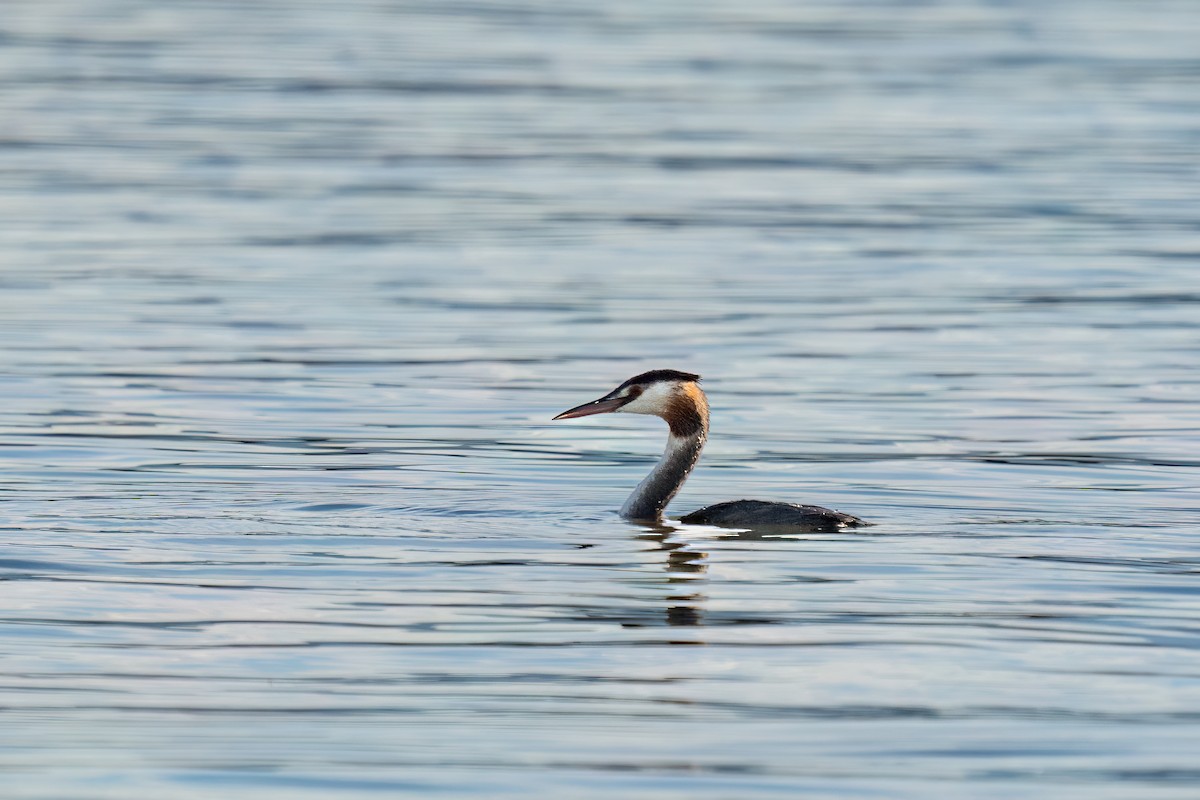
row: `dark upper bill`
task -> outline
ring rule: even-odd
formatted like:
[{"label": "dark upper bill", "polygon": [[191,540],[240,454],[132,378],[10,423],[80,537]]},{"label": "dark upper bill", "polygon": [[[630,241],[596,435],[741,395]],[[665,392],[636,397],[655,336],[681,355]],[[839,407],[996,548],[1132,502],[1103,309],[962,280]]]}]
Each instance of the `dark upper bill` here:
[{"label": "dark upper bill", "polygon": [[554,417],[553,420],[569,419],[615,411],[627,402],[629,398],[611,397],[606,397],[586,403],[563,412]]}]

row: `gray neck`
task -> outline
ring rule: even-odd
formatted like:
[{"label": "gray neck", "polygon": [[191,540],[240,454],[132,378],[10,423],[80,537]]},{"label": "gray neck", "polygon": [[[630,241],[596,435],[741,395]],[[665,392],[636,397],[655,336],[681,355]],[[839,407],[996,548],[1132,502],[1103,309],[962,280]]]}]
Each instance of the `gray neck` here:
[{"label": "gray neck", "polygon": [[706,439],[706,432],[702,429],[692,435],[684,437],[669,436],[666,449],[661,459],[650,473],[631,494],[620,511],[621,516],[627,519],[660,521],[667,505],[679,490],[698,461]]}]

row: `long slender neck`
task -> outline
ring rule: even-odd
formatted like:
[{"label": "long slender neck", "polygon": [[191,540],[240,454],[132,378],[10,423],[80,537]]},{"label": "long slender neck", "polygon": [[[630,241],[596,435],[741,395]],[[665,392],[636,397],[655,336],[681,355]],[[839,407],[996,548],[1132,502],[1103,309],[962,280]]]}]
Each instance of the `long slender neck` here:
[{"label": "long slender neck", "polygon": [[694,395],[690,392],[663,415],[671,428],[664,454],[653,469],[631,494],[619,513],[626,519],[660,521],[667,505],[680,489],[698,461],[707,438],[708,428],[708,408],[702,393],[696,388]]}]

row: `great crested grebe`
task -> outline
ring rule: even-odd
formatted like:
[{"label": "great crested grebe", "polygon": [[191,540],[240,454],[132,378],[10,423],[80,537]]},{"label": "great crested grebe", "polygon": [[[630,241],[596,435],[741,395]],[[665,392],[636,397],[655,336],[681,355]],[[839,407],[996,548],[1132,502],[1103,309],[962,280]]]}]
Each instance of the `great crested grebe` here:
[{"label": "great crested grebe", "polygon": [[[631,378],[603,397],[568,410],[556,416],[553,420],[568,419],[603,413],[621,412],[659,416],[668,423],[669,433],[666,449],[658,464],[630,495],[619,513],[629,520],[660,522],[667,505],[684,483],[698,461],[709,431],[709,410],[706,396],[698,385],[699,375],[672,370],[652,370]],[[680,518],[683,523],[748,528],[776,527],[819,531],[832,531],[866,524],[857,517],[817,506],[753,500],[735,500],[708,506]]]}]

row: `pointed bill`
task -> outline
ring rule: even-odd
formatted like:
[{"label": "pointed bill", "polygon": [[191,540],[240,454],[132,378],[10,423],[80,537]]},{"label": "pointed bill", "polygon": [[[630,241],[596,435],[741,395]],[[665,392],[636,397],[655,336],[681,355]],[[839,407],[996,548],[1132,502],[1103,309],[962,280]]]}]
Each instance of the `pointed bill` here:
[{"label": "pointed bill", "polygon": [[614,412],[627,402],[629,398],[611,397],[606,397],[586,403],[563,412],[554,417],[553,420],[569,419],[598,414]]}]

